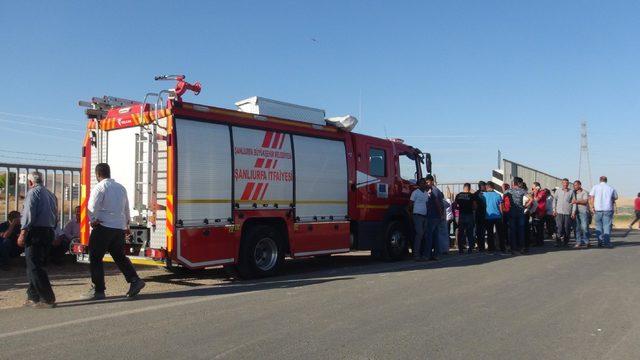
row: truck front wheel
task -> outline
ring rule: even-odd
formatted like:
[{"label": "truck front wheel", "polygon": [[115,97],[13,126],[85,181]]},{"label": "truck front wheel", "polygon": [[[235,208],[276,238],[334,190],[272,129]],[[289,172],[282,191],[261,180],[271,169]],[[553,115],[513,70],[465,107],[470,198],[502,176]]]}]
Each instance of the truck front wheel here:
[{"label": "truck front wheel", "polygon": [[264,225],[259,225],[249,229],[241,244],[239,264],[237,268],[240,276],[245,279],[271,276],[276,273],[284,260],[284,248],[282,244],[282,238],[279,233],[273,227]]},{"label": "truck front wheel", "polygon": [[404,223],[398,220],[394,220],[389,223],[384,234],[383,255],[385,260],[395,261],[402,260],[408,252],[408,244],[409,240],[408,236],[408,232]]}]

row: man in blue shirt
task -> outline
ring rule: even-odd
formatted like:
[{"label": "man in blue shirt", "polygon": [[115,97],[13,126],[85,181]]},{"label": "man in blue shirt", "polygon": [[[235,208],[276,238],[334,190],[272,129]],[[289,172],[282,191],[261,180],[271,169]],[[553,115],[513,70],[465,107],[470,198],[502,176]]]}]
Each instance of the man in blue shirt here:
[{"label": "man in blue shirt", "polygon": [[495,244],[495,238],[497,235],[500,251],[504,252],[506,251],[505,240],[501,235],[502,231],[502,217],[503,209],[502,202],[503,204],[502,196],[495,191],[493,182],[488,182],[486,185],[486,191],[482,193],[481,198],[486,208],[485,215],[485,226],[487,234],[488,251],[493,253],[496,249]]},{"label": "man in blue shirt", "polygon": [[58,221],[57,216],[57,200],[54,194],[44,187],[42,174],[36,171],[28,174],[28,184],[30,189],[25,196],[21,230],[17,242],[19,247],[25,247],[25,259],[29,284],[27,291],[27,299],[24,306],[43,308],[56,307],[55,298],[46,270],[44,269],[55,235],[54,229]]}]

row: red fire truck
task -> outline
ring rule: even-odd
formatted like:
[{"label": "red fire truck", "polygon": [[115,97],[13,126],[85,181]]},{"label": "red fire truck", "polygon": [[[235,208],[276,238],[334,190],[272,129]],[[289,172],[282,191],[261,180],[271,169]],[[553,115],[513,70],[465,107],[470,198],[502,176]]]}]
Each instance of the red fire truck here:
[{"label": "red fire truck", "polygon": [[358,134],[324,120],[325,111],[256,97],[237,103],[238,111],[184,102],[181,96],[188,90],[200,92],[199,82],[193,85],[184,81],[184,76],[165,76],[159,78],[178,80],[177,88],[149,94],[141,102],[109,97],[97,98],[80,104],[87,107],[88,124],[82,152],[81,195],[81,240],[72,247],[79,260],[86,262],[90,229],[87,207],[88,197],[96,181],[93,170],[97,163],[104,162],[110,164],[112,177],[127,188],[131,210],[131,237],[127,241],[127,254],[134,262],[161,264],[170,268],[183,267],[194,269],[223,265],[234,266],[242,277],[260,277],[275,274],[287,255],[293,258],[320,256],[365,249],[384,259],[395,260],[403,258],[408,251],[412,226],[407,209],[408,200],[416,179],[431,171],[430,156],[396,139],[390,140]]}]

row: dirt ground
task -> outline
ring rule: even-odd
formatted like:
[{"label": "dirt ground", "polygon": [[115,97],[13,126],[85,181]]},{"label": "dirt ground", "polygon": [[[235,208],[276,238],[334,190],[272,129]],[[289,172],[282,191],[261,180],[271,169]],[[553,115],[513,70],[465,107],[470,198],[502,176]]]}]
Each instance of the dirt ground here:
[{"label": "dirt ground", "polygon": [[[147,285],[143,292],[148,293],[164,292],[206,285],[224,284],[232,281],[223,269],[210,269],[193,273],[174,274],[161,267],[136,266],[140,277],[146,281]],[[48,264],[47,268],[58,302],[63,302],[76,300],[90,288],[91,284],[88,264],[76,264],[71,256],[61,265]],[[25,292],[28,285],[25,272],[24,258],[12,259],[11,271],[0,271],[0,309],[22,306],[25,299]],[[128,285],[122,275],[114,264],[105,262],[105,280],[107,288],[106,293],[108,297],[117,296],[124,296],[128,289]]]}]

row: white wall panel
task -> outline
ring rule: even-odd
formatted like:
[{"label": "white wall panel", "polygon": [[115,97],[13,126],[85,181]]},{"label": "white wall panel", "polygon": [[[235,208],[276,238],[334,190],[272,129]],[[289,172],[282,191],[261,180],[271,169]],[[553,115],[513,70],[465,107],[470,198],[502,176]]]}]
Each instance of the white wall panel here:
[{"label": "white wall panel", "polygon": [[293,136],[295,155],[295,164],[296,174],[295,178],[296,200],[296,215],[302,221],[310,221],[316,217],[318,221],[327,220],[331,216],[336,220],[343,220],[348,213],[347,204],[348,179],[347,172],[345,148],[344,142],[301,136]]},{"label": "white wall panel", "polygon": [[182,220],[185,226],[202,225],[205,218],[213,225],[216,219],[220,219],[220,223],[226,223],[231,216],[231,160],[230,137],[228,126],[181,119],[176,119],[177,147],[177,220]]},{"label": "white wall panel", "polygon": [[[107,159],[111,170],[111,177],[117,182],[123,185],[127,192],[131,214],[134,216],[135,196],[135,167],[136,135],[140,130],[139,126],[138,127],[127,128],[108,131]],[[95,175],[92,170],[92,176],[95,177]]]}]

